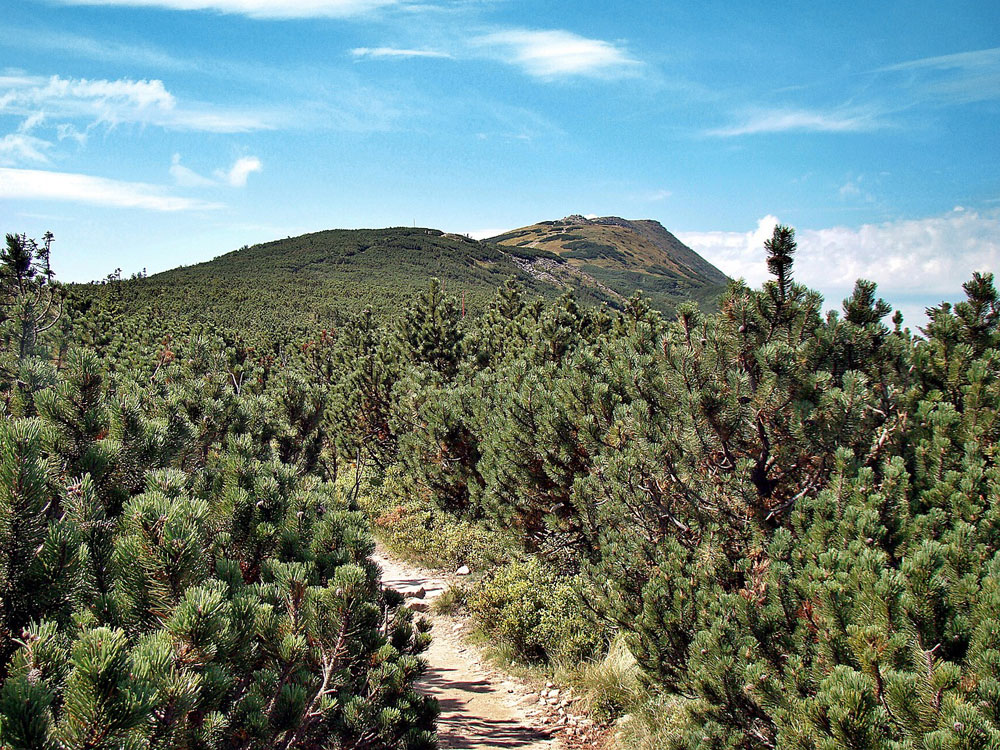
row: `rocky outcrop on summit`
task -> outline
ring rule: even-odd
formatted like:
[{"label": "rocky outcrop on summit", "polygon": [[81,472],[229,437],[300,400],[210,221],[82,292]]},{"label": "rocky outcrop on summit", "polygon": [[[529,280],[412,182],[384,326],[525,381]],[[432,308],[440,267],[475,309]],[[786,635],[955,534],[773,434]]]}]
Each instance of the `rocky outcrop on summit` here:
[{"label": "rocky outcrop on summit", "polygon": [[605,293],[621,298],[640,290],[653,306],[669,314],[682,301],[692,299],[710,310],[729,279],[718,269],[684,244],[655,220],[630,220],[614,216],[588,218],[577,213],[560,220],[545,221],[505,233],[490,240],[504,246],[545,251],[556,254],[576,276]]}]

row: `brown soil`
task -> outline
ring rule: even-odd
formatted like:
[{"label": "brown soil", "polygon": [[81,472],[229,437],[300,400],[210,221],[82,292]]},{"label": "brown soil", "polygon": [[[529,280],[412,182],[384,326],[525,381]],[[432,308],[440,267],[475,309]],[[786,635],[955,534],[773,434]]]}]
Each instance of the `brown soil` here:
[{"label": "brown soil", "polygon": [[[433,623],[433,642],[424,656],[430,668],[417,687],[438,699],[441,711],[438,723],[438,734],[441,749],[477,750],[491,748],[506,748],[512,750],[557,750],[560,746],[553,736],[526,714],[539,698],[529,686],[487,665],[478,649],[464,641],[464,636],[468,631],[468,623],[462,619],[428,612],[422,614]],[[383,586],[401,591],[423,587],[427,593],[422,601],[430,602],[456,578],[431,571],[390,558],[381,549],[372,557],[383,569]]]}]

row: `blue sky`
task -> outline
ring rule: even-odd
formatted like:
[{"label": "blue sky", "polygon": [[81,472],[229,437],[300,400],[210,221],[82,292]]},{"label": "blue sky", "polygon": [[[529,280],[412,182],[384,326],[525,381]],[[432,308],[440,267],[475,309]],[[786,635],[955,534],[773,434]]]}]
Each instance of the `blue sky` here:
[{"label": "blue sky", "polygon": [[4,231],[54,234],[57,271],[64,280],[98,279],[114,269],[153,271],[210,258],[242,245],[324,228],[417,225],[481,235],[574,213],[657,219],[730,274],[758,282],[766,276],[760,244],[776,220],[796,226],[800,239],[798,278],[839,301],[857,276],[871,278],[912,320],[924,304],[960,296],[960,284],[974,271],[1000,267],[1000,4],[983,2],[783,3],[702,2],[558,3],[478,0],[0,0],[0,222]]}]

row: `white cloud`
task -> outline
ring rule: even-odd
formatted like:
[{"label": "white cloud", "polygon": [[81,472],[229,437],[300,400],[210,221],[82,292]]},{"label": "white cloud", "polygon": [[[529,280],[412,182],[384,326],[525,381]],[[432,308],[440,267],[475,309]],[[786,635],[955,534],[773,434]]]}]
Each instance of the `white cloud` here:
[{"label": "white cloud", "polygon": [[530,75],[548,79],[573,76],[582,76],[600,78],[620,78],[638,74],[641,64],[630,57],[622,47],[607,41],[586,38],[564,30],[542,30],[512,29],[495,32],[477,37],[472,40],[473,46],[481,48],[493,57],[509,64],[516,65]]},{"label": "white cloud", "polygon": [[706,131],[709,136],[730,137],[769,133],[808,132],[840,133],[865,132],[897,126],[905,122],[906,114],[918,106],[939,108],[1000,99],[1000,47],[913,60],[881,67],[870,72],[877,83],[861,91],[851,100],[855,103],[824,109],[801,108],[792,106],[750,109],[736,115],[732,124]]},{"label": "white cloud", "polygon": [[122,208],[134,208],[170,212],[221,208],[220,204],[167,194],[161,187],[144,183],[128,182],[80,174],[37,170],[0,168],[0,199],[64,201]]},{"label": "white cloud", "polygon": [[217,170],[215,174],[219,178],[223,180],[233,187],[245,187],[249,174],[262,170],[262,163],[259,158],[254,156],[238,158],[233,166],[227,171]]},{"label": "white cloud", "polygon": [[951,70],[966,70],[971,69],[1000,67],[1000,47],[985,49],[931,57],[908,61],[878,68],[878,72],[924,69]]},{"label": "white cloud", "polygon": [[209,11],[228,14],[235,14],[264,19],[281,19],[317,17],[342,18],[364,15],[377,9],[406,4],[400,0],[59,0],[65,5],[89,5],[150,7],[186,11]]},{"label": "white cloud", "polygon": [[387,47],[377,47],[375,48],[363,47],[352,49],[351,54],[357,58],[395,58],[399,59],[410,58],[433,58],[450,59],[454,56],[446,52],[436,50],[424,49],[411,49]]},{"label": "white cloud", "polygon": [[716,231],[698,232],[678,232],[675,236],[733,278],[745,278],[751,285],[760,285],[768,276],[764,260],[763,242],[772,235],[774,227],[780,222],[774,215],[768,215],[759,220],[755,229],[747,232]]},{"label": "white cloud", "polygon": [[193,170],[181,164],[181,158],[180,154],[175,153],[172,158],[171,166],[169,172],[178,186],[185,187],[203,187],[214,186],[217,184],[214,180],[204,177]]},{"label": "white cloud", "polygon": [[112,126],[123,123],[155,125],[168,129],[213,132],[244,132],[272,127],[266,117],[260,114],[211,108],[196,104],[179,104],[175,96],[168,91],[161,80],[103,79],[96,80],[32,76],[0,75],[0,111],[32,118],[44,111],[46,119],[86,119],[92,122]]},{"label": "white cloud", "polygon": [[24,120],[18,129],[18,132],[23,133],[28,133],[43,123],[45,119],[45,113],[41,111],[32,114]]},{"label": "white cloud", "polygon": [[[825,294],[830,306],[837,306],[859,277],[878,282],[880,293],[888,299],[962,299],[962,285],[976,271],[1000,272],[1000,214],[983,214],[967,209],[927,218],[862,225],[856,228],[842,227],[797,230],[798,247],[794,268],[796,280]],[[679,238],[729,275],[744,278],[754,286],[768,279],[763,242],[769,238],[778,219],[770,215],[759,220],[756,229],[746,232],[689,232],[676,234]]]},{"label": "white cloud", "polygon": [[904,99],[897,104],[901,107],[912,106],[914,102],[921,102],[933,107],[960,105],[993,100],[1000,98],[1000,48],[992,48],[913,60],[884,67],[874,71],[886,77],[892,91],[902,94]]},{"label": "white cloud", "polygon": [[32,28],[22,27],[8,28],[8,34],[0,41],[0,45],[24,49],[57,51],[93,59],[127,63],[132,66],[146,66],[174,70],[194,70],[200,67],[200,63],[192,59],[174,57],[152,46],[127,44],[107,37],[98,39],[70,33],[60,32],[47,27]]},{"label": "white cloud", "polygon": [[48,163],[49,159],[46,153],[53,145],[48,141],[22,133],[4,135],[0,140],[0,164],[13,164],[25,162]]},{"label": "white cloud", "polygon": [[71,124],[67,123],[62,123],[57,126],[57,135],[59,142],[68,139],[75,140],[78,144],[82,145],[86,143],[88,136],[87,131],[80,131]]},{"label": "white cloud", "polygon": [[464,232],[460,232],[460,234],[464,234],[475,240],[481,240],[501,235],[509,230],[509,228],[483,228]]},{"label": "white cloud", "polygon": [[887,125],[871,112],[827,112],[799,109],[776,109],[751,113],[739,122],[730,126],[710,130],[706,133],[712,136],[725,137],[794,131],[805,132],[821,132],[836,133],[870,131]]},{"label": "white cloud", "polygon": [[43,104],[51,101],[60,102],[87,102],[93,105],[106,106],[124,105],[137,108],[152,108],[168,110],[175,106],[175,99],[165,88],[161,80],[133,80],[127,79],[109,80],[67,79],[56,75],[49,78],[17,76],[1,76],[0,81],[0,90],[6,90],[0,98],[0,106],[6,107],[15,104]]},{"label": "white cloud", "polygon": [[838,197],[845,202],[854,203],[863,202],[869,204],[875,204],[877,201],[876,193],[878,188],[879,178],[877,175],[874,179],[869,179],[863,174],[849,179],[842,185],[838,188],[837,193]]},{"label": "white cloud", "polygon": [[856,197],[861,195],[861,190],[856,181],[852,180],[849,180],[839,188],[838,193],[840,197],[845,199],[847,198]]},{"label": "white cloud", "polygon": [[262,161],[255,156],[251,156],[238,158],[228,170],[218,169],[213,172],[215,179],[206,177],[181,164],[181,155],[174,153],[169,171],[176,184],[183,187],[216,187],[220,185],[228,185],[232,187],[244,187],[250,174],[262,170]]}]

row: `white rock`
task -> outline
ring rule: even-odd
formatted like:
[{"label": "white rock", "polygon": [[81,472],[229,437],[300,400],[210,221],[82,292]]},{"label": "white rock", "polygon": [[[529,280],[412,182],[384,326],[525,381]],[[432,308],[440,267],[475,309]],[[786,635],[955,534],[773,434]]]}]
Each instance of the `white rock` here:
[{"label": "white rock", "polygon": [[456,570],[456,574],[460,576],[466,576],[472,574],[470,569],[467,565],[463,565]]}]

